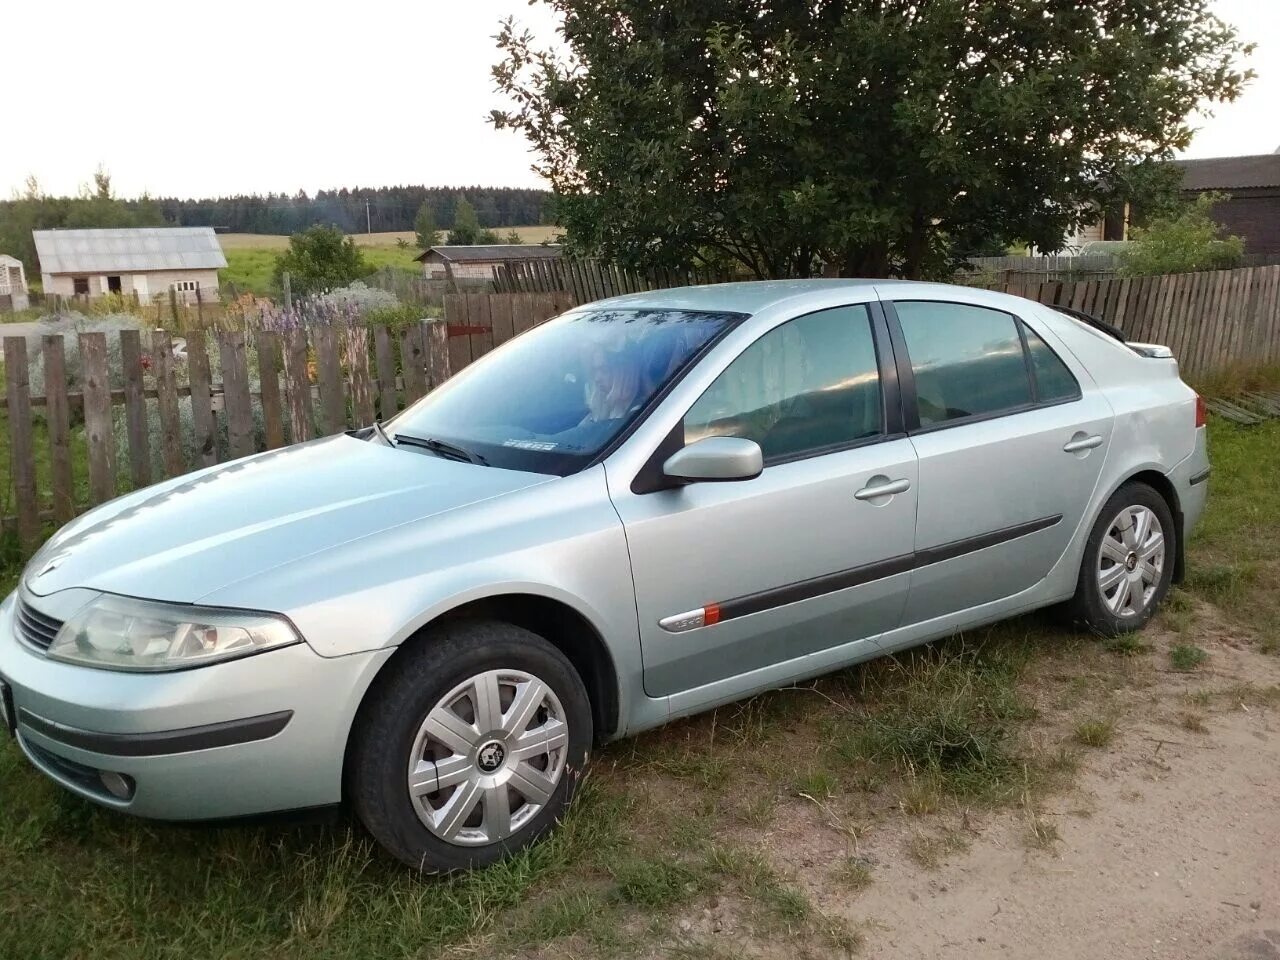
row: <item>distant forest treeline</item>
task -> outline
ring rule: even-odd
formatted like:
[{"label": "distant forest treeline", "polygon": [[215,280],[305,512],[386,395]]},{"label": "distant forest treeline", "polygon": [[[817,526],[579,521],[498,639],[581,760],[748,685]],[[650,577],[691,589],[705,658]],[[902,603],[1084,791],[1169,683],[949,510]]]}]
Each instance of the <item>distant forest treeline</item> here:
[{"label": "distant forest treeline", "polygon": [[465,196],[475,209],[480,227],[491,228],[544,224],[552,221],[552,195],[549,191],[517,188],[395,186],[318,191],[314,196],[253,195],[205,199],[152,198],[167,222],[187,226],[210,226],[238,233],[291,234],[317,224],[332,224],[349,233],[365,232],[412,231],[415,217],[423,201],[430,204],[438,229],[451,229],[458,199]]},{"label": "distant forest treeline", "polygon": [[465,197],[474,208],[481,228],[493,228],[535,225],[552,222],[552,194],[548,191],[516,188],[404,186],[323,190],[313,196],[251,195],[205,199],[156,198],[122,199],[113,196],[109,175],[98,171],[93,187],[87,187],[79,197],[52,197],[43,195],[33,180],[24,195],[0,203],[0,252],[22,258],[30,275],[39,272],[30,231],[41,229],[167,225],[184,226],[210,226],[229,233],[292,234],[317,224],[335,225],[347,233],[414,230],[414,218],[424,201],[431,205],[437,230],[452,229],[458,199]]}]

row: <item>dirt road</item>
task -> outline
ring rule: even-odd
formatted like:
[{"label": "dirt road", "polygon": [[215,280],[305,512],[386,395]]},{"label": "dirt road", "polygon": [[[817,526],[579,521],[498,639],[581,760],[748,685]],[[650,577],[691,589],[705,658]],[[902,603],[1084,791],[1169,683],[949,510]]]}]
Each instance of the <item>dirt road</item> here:
[{"label": "dirt road", "polygon": [[[1280,960],[1280,712],[1273,703],[1280,678],[1280,662],[1223,636],[1201,637],[1213,667],[1208,673],[1184,674],[1163,666],[1170,636],[1156,637],[1150,668],[1139,683],[1120,692],[1115,740],[1105,749],[1089,752],[1074,787],[1052,797],[1037,814],[1050,842],[1029,842],[1030,824],[1025,810],[985,815],[966,829],[968,849],[950,856],[936,869],[927,869],[901,854],[913,825],[899,823],[868,832],[858,852],[872,868],[873,882],[857,896],[816,886],[809,888],[823,909],[863,928],[866,955],[876,960],[1004,957],[1049,960],[1165,958],[1194,960]],[[791,865],[804,875],[809,869],[800,861]],[[816,858],[810,845],[800,860]]]}]

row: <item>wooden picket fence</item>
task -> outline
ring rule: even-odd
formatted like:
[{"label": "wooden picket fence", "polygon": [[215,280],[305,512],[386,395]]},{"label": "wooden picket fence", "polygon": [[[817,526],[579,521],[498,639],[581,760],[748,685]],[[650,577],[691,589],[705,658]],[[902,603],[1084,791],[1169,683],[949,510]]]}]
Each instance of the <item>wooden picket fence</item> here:
[{"label": "wooden picket fence", "polygon": [[1168,346],[1178,359],[1182,375],[1194,377],[1219,372],[1237,366],[1258,366],[1280,363],[1280,265],[1201,273],[1078,281],[1028,281],[1003,284],[1002,290],[1050,305],[1066,306],[1087,312],[1119,327],[1131,341],[1159,343]]},{"label": "wooden picket fence", "polygon": [[567,293],[579,304],[613,296],[650,290],[724,282],[743,278],[735,274],[732,269],[706,267],[683,270],[659,268],[644,272],[624,268],[607,261],[596,259],[534,258],[496,264],[493,269],[493,287],[498,293]]},{"label": "wooden picket fence", "polygon": [[[184,364],[175,359],[169,333],[120,332],[120,369],[110,370],[106,333],[78,333],[81,371],[70,384],[64,336],[45,336],[37,347],[47,389],[40,395],[31,390],[26,339],[4,336],[5,395],[0,400],[9,446],[8,481],[0,490],[0,531],[15,531],[24,550],[37,546],[47,522],[62,523],[121,492],[218,462],[367,424],[403,408],[494,347],[577,304],[617,292],[640,280],[619,275],[613,288],[598,289],[606,274],[579,274],[571,287],[536,292],[455,294],[444,296],[445,319],[408,325],[402,329],[319,327],[278,332],[261,329],[187,332]],[[1132,341],[1165,343],[1175,352],[1184,375],[1199,376],[1238,366],[1280,363],[1280,265],[1200,274],[1071,282],[1049,281],[1005,284],[1003,290],[1045,303],[1082,309],[1118,325]],[[147,404],[155,406],[161,432],[154,458]],[[183,428],[179,399],[190,397],[190,426]],[[37,435],[49,454],[37,470]],[[261,412],[262,437],[255,428],[255,412]],[[210,356],[218,359],[216,381]],[[119,429],[127,442],[116,443]]]},{"label": "wooden picket fence", "polygon": [[[0,494],[13,512],[0,520],[0,530],[16,532],[20,546],[28,553],[43,539],[45,523],[63,524],[82,511],[129,490],[219,462],[364,425],[403,409],[488,350],[573,305],[569,294],[452,295],[446,299],[446,319],[414,323],[400,329],[321,326],[277,332],[264,329],[186,332],[184,364],[174,357],[174,338],[167,332],[120,331],[119,368],[111,370],[106,332],[44,336],[30,356],[24,337],[3,337],[5,392],[0,404],[9,441],[8,481]],[[68,338],[77,337],[80,374],[68,383]],[[29,371],[37,356],[44,368],[44,393],[32,392]],[[159,451],[154,450],[148,416],[149,401],[159,418]],[[179,398],[191,398],[190,432],[184,433]],[[36,442],[47,444],[47,466],[37,470]],[[255,411],[260,411],[263,437],[255,429]],[[215,380],[210,358],[216,357],[220,377]]]}]

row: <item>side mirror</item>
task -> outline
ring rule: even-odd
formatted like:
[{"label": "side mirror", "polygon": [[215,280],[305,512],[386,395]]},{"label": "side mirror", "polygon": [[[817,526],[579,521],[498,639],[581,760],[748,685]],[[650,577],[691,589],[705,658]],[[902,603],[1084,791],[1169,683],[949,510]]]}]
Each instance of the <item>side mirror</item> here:
[{"label": "side mirror", "polygon": [[677,480],[695,482],[736,481],[753,479],[761,474],[763,467],[763,455],[760,446],[753,440],[733,437],[708,437],[685,446],[666,460],[662,471],[667,477]]}]

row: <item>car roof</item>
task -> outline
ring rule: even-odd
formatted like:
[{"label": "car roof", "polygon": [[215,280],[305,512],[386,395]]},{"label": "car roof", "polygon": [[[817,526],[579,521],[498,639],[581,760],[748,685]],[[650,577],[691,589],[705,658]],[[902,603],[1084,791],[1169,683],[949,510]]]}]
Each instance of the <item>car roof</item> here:
[{"label": "car roof", "polygon": [[[751,315],[782,302],[794,300],[808,295],[847,291],[875,298],[877,289],[884,294],[891,286],[897,296],[906,288],[936,294],[941,289],[964,291],[972,297],[976,288],[942,284],[883,279],[804,279],[736,282],[645,291],[598,300],[581,306],[635,309],[659,309],[725,311]],[[984,300],[1007,298],[1004,294],[992,294],[988,291],[976,291],[989,295]]]},{"label": "car roof", "polygon": [[613,308],[701,310],[726,311],[753,314],[776,303],[821,290],[849,289],[870,292],[882,281],[846,279],[817,279],[813,280],[775,280],[736,282],[645,291],[604,299],[585,306],[607,306]]}]

